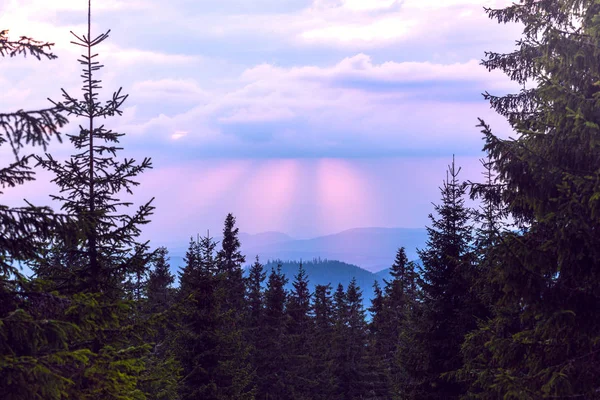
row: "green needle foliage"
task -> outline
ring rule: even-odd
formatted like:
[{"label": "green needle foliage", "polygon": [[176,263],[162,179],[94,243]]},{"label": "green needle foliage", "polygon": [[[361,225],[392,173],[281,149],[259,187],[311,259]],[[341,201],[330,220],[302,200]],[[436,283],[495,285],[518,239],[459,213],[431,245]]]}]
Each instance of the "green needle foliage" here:
[{"label": "green needle foliage", "polygon": [[[52,138],[61,141],[60,129],[68,122],[59,106],[46,109],[0,113],[0,147],[8,145],[11,149],[15,159],[7,165],[0,166],[0,196],[6,188],[15,187],[34,180],[35,174],[31,167],[33,154],[21,155],[27,146],[39,146],[45,150]],[[18,275],[18,270],[14,268],[15,261],[25,261],[37,256],[39,248],[38,243],[40,237],[47,236],[62,223],[66,220],[62,217],[54,215],[48,207],[36,207],[29,203],[21,207],[10,207],[0,204],[0,278],[3,282],[11,276]],[[24,37],[14,40],[9,39],[8,30],[0,30],[0,56],[5,57],[25,56],[29,55],[39,60],[53,60],[57,57],[50,51],[53,44]]]},{"label": "green needle foliage", "polygon": [[151,200],[131,214],[124,210],[133,204],[118,198],[118,194],[132,194],[132,188],[139,184],[134,178],[152,166],[150,159],[145,157],[139,165],[132,159],[117,160],[118,142],[123,135],[105,127],[103,121],[109,117],[122,114],[121,106],[127,98],[120,88],[105,102],[99,100],[100,81],[96,76],[103,66],[98,60],[94,49],[108,38],[110,30],[92,38],[91,33],[91,3],[88,14],[88,33],[80,36],[72,33],[75,39],[72,43],[85,49],[78,62],[82,65],[83,99],[78,99],[63,90],[63,102],[54,102],[56,107],[84,121],[79,127],[79,135],[67,135],[71,143],[78,152],[65,162],[60,162],[47,153],[45,157],[37,157],[39,165],[55,175],[53,181],[60,187],[60,194],[50,196],[61,203],[64,211],[75,218],[79,237],[76,241],[66,242],[58,236],[53,242],[53,250],[64,254],[68,263],[56,274],[56,266],[50,266],[51,272],[37,269],[40,274],[53,279],[63,291],[67,285],[73,292],[84,291],[94,293],[101,292],[116,298],[120,294],[115,291],[127,276],[140,274],[149,258],[145,253],[147,249],[146,243],[139,244],[136,240],[140,233],[140,226],[148,223],[154,208]]},{"label": "green needle foliage", "polygon": [[469,394],[475,398],[507,398],[530,399],[553,398],[599,398],[600,350],[600,234],[600,168],[598,99],[600,76],[600,3],[589,0],[526,0],[499,10],[487,9],[487,15],[501,23],[520,22],[525,27],[513,53],[488,53],[483,63],[489,70],[500,70],[525,87],[520,93],[502,96],[486,95],[495,111],[506,117],[517,133],[516,139],[504,140],[492,134],[491,129],[482,122],[485,144],[496,172],[504,185],[501,195],[510,215],[518,224],[515,229],[500,233],[496,240],[500,242],[486,252],[490,270],[487,276],[491,293],[499,293],[498,298],[492,297],[493,316],[468,337],[463,349],[467,361],[463,373],[475,378]]}]

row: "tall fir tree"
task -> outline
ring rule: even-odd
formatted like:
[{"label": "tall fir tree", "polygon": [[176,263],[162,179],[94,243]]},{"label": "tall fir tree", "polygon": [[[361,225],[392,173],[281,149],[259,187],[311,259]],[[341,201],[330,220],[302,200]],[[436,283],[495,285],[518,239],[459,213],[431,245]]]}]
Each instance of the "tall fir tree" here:
[{"label": "tall fir tree", "polygon": [[232,214],[228,214],[225,220],[223,231],[222,247],[218,252],[216,258],[219,273],[223,274],[227,292],[227,304],[241,316],[243,312],[243,301],[245,288],[243,278],[243,272],[242,267],[246,257],[240,253],[239,228],[235,226],[235,218]]},{"label": "tall fir tree", "polygon": [[218,331],[220,322],[221,306],[218,290],[217,278],[214,273],[216,266],[214,255],[216,244],[208,234],[200,240],[191,240],[185,257],[186,263],[180,276],[179,300],[181,309],[179,314],[180,326],[176,331],[172,341],[175,353],[182,369],[182,378],[179,388],[181,399],[216,399],[220,398],[215,376],[219,361],[219,344]]},{"label": "tall fir tree", "polygon": [[313,299],[312,310],[314,327],[311,339],[310,349],[312,362],[311,374],[314,382],[311,389],[313,398],[323,400],[332,398],[335,380],[333,375],[334,365],[332,346],[334,334],[334,328],[333,299],[331,293],[331,285],[316,285]]},{"label": "tall fir tree", "polygon": [[[262,328],[261,325],[264,319],[265,305],[265,292],[263,286],[266,276],[266,272],[257,255],[255,261],[249,269],[248,275],[245,279],[246,291],[246,295],[245,302],[246,306],[245,339],[249,346],[250,355],[249,356],[250,363],[255,371],[259,362],[260,356],[259,352]],[[252,386],[258,388],[260,377],[255,373],[253,376],[253,381]]]},{"label": "tall fir tree", "polygon": [[373,300],[371,329],[372,333],[373,350],[385,373],[385,380],[379,386],[388,394],[388,398],[405,398],[409,383],[406,365],[400,362],[400,357],[405,357],[410,353],[416,352],[416,348],[409,335],[414,321],[415,310],[419,305],[419,277],[414,263],[408,261],[405,250],[402,246],[397,252],[395,260],[390,270],[390,281],[384,280],[385,284],[383,291],[377,287],[376,296]]},{"label": "tall fir tree", "polygon": [[312,332],[312,320],[310,315],[311,307],[311,294],[309,288],[309,282],[306,272],[300,263],[299,269],[292,283],[292,289],[289,295],[287,308],[286,311],[288,316],[287,329],[287,342],[286,346],[289,353],[289,362],[286,380],[291,389],[291,396],[295,399],[308,399],[312,398],[311,390],[314,383],[313,377],[311,375],[311,352],[309,351],[310,339]]},{"label": "tall fir tree", "polygon": [[[427,348],[425,378],[419,398],[458,398],[465,393],[466,389],[462,383],[443,375],[457,371],[462,365],[461,346],[467,333],[476,328],[476,317],[473,311],[474,301],[471,293],[473,260],[471,227],[469,223],[470,211],[464,204],[467,186],[458,179],[460,171],[453,160],[452,164],[448,166],[447,177],[441,188],[441,205],[433,205],[437,215],[430,214],[431,226],[427,228],[429,238],[425,249],[418,251],[422,261],[423,295],[423,314],[420,322],[421,338],[426,342],[420,348]],[[414,378],[421,372],[413,370]]]},{"label": "tall fir tree", "polygon": [[500,96],[486,95],[492,107],[507,119],[517,134],[515,139],[500,139],[486,129],[484,149],[489,152],[496,172],[504,185],[502,196],[515,226],[499,235],[500,242],[488,252],[488,257],[494,257],[490,282],[502,294],[493,305],[493,318],[465,342],[466,355],[482,354],[467,366],[464,372],[477,377],[470,390],[471,396],[480,398],[516,397],[525,399],[544,398],[598,398],[600,365],[597,355],[600,351],[600,292],[599,255],[600,156],[597,139],[600,123],[597,111],[600,49],[600,5],[594,1],[555,0],[551,1],[521,1],[501,9],[487,9],[488,16],[500,23],[520,22],[524,31],[514,51],[507,54],[492,52],[486,54],[483,65],[489,69],[502,71],[525,88],[518,93]]},{"label": "tall fir tree", "polygon": [[175,290],[172,285],[175,281],[175,277],[170,271],[168,252],[167,247],[159,247],[153,254],[151,265],[145,285],[144,296],[140,306],[143,322],[151,327],[144,339],[152,345],[152,351],[144,358],[145,370],[141,377],[140,386],[149,400],[178,400],[178,383],[180,379],[180,365],[177,361],[172,347],[168,342],[177,324],[173,322],[176,318],[175,307]]},{"label": "tall fir tree", "polygon": [[[0,206],[0,393],[7,399],[32,399],[37,398],[58,399],[64,396],[70,385],[68,375],[62,368],[64,364],[86,363],[88,351],[67,349],[69,337],[77,335],[77,328],[74,324],[64,321],[65,299],[49,293],[22,275],[16,263],[36,261],[42,249],[40,243],[62,228],[63,219],[54,215],[48,207],[36,207],[28,203],[21,207]],[[10,146],[15,160],[0,168],[0,187],[4,189],[18,186],[35,179],[31,164],[32,155],[23,155],[29,146],[42,146],[45,150],[53,137],[60,141],[60,129],[68,122],[58,107],[51,107],[46,109],[0,113],[0,146]],[[53,44],[24,37],[14,40],[8,36],[8,30],[0,30],[0,57],[29,56],[39,59],[53,60],[57,58],[51,51]],[[51,317],[60,315],[62,319]]]},{"label": "tall fir tree", "polygon": [[272,270],[268,277],[267,287],[265,293],[265,308],[257,345],[257,356],[256,367],[259,383],[256,397],[260,399],[275,400],[290,398],[290,389],[285,382],[289,359],[286,346],[287,316],[285,311],[288,298],[288,294],[285,286],[288,280],[281,271],[281,265]]},{"label": "tall fir tree", "polygon": [[[131,318],[132,304],[123,300],[123,279],[132,271],[129,265],[141,266],[140,253],[130,250],[143,248],[136,241],[140,224],[146,223],[152,209],[149,204],[133,217],[124,216],[118,209],[122,204],[112,197],[122,189],[128,190],[137,183],[131,179],[149,165],[149,161],[139,169],[130,162],[126,166],[116,163],[103,164],[103,152],[114,153],[115,148],[97,142],[89,147],[89,153],[83,152],[66,164],[57,163],[48,153],[46,158],[35,156],[39,164],[57,173],[56,181],[66,195],[55,197],[63,201],[63,209],[69,217],[70,230],[76,235],[65,235],[62,229],[54,229],[50,240],[43,236],[38,236],[43,244],[54,244],[51,254],[54,262],[67,260],[68,264],[53,264],[62,267],[61,274],[54,274],[55,270],[42,269],[50,263],[39,262],[39,256],[30,261],[45,281],[36,278],[32,284],[59,290],[62,296],[56,301],[56,291],[45,297],[48,301],[36,305],[36,314],[65,327],[77,327],[68,334],[63,330],[52,331],[52,337],[60,339],[62,352],[52,356],[50,364],[60,363],[60,368],[50,374],[45,361],[29,367],[33,371],[45,371],[45,376],[52,375],[54,380],[62,377],[62,390],[47,397],[88,398],[143,398],[145,393],[138,387],[140,375],[145,367],[142,358],[149,348],[137,333]],[[94,74],[101,67],[94,59],[92,48],[107,38],[109,34],[103,34],[92,40],[90,33],[92,4],[88,3],[88,33],[82,37],[75,36],[78,43],[88,51],[79,62],[84,65],[84,99],[76,100],[64,92],[66,103],[53,103],[60,112],[86,117],[89,124],[89,131],[82,128],[79,137],[69,137],[76,147],[86,141],[86,135],[116,142],[118,135],[94,126],[95,119],[121,113],[119,107],[125,98],[119,92],[103,106],[97,99],[98,81]],[[50,349],[43,339],[30,337],[28,341],[30,345],[43,344],[44,353]],[[108,185],[98,189],[94,174],[101,176],[98,180]],[[47,120],[48,132],[52,132],[51,120]],[[40,330],[32,329],[32,333],[39,336]],[[35,126],[34,117],[30,126]],[[43,396],[42,391],[34,396]]]},{"label": "tall fir tree", "polygon": [[55,251],[66,253],[69,264],[61,266],[64,271],[57,271],[56,264],[51,271],[37,271],[60,282],[58,288],[64,291],[77,292],[102,293],[117,299],[121,294],[118,289],[129,275],[139,273],[148,258],[146,243],[139,243],[140,226],[148,223],[154,208],[151,200],[130,215],[125,210],[132,203],[120,200],[116,197],[125,193],[131,194],[133,188],[139,184],[134,178],[152,166],[150,159],[145,157],[139,165],[132,159],[117,160],[119,138],[125,135],[106,128],[102,121],[108,117],[122,114],[121,108],[128,96],[123,94],[121,87],[105,102],[98,100],[101,81],[96,75],[103,66],[97,60],[95,48],[109,37],[110,30],[92,38],[91,27],[91,0],[88,0],[87,34],[80,36],[74,34],[74,43],[85,50],[78,61],[82,65],[83,99],[77,99],[63,90],[63,101],[53,103],[67,114],[84,119],[85,125],[79,125],[79,135],[68,135],[71,143],[78,152],[65,162],[58,161],[50,154],[36,158],[40,166],[56,175],[52,181],[60,187],[60,194],[50,196],[62,204],[62,210],[75,218],[79,239],[73,242],[65,242],[61,236],[55,236],[53,242]]},{"label": "tall fir tree", "polygon": [[221,359],[219,363],[219,375],[223,381],[217,383],[223,387],[226,398],[245,399],[253,398],[255,389],[252,385],[253,379],[253,371],[250,362],[250,345],[245,341],[246,333],[246,307],[244,302],[245,290],[243,275],[243,265],[245,258],[240,251],[241,244],[239,240],[239,228],[235,226],[235,217],[229,213],[224,221],[223,236],[221,243],[221,248],[216,255],[218,293],[221,298],[221,322],[218,333],[222,341],[221,348]]},{"label": "tall fir tree", "polygon": [[369,369],[370,365],[367,348],[368,341],[367,336],[367,327],[362,299],[362,292],[353,278],[345,292],[341,284],[337,287],[334,297],[334,309],[335,321],[333,343],[333,358],[334,394],[331,398],[340,399],[357,399],[374,397],[369,384],[371,378]]},{"label": "tall fir tree", "polygon": [[[36,178],[31,166],[33,154],[22,154],[29,147],[38,146],[46,150],[52,138],[61,141],[60,129],[68,122],[61,108],[55,106],[38,110],[7,112],[0,113],[0,146],[10,146],[15,160],[0,168],[0,185],[1,189],[17,187]],[[0,204],[0,277],[3,283],[20,274],[18,269],[13,267],[17,262],[30,261],[38,258],[38,254],[41,250],[40,243],[41,239],[49,237],[55,229],[61,229],[61,222],[65,222],[64,218],[54,215],[49,207],[36,207],[29,203],[21,207],[11,207]],[[24,55],[29,55],[39,60],[53,60],[57,58],[50,50],[54,44],[23,37],[13,41],[8,35],[8,30],[0,30],[0,57]]]},{"label": "tall fir tree", "polygon": [[150,270],[145,294],[147,298],[149,313],[158,313],[166,311],[173,303],[174,299],[174,294],[173,285],[175,281],[175,277],[170,271],[170,267],[167,247],[159,247],[154,253],[152,261],[152,267]]}]

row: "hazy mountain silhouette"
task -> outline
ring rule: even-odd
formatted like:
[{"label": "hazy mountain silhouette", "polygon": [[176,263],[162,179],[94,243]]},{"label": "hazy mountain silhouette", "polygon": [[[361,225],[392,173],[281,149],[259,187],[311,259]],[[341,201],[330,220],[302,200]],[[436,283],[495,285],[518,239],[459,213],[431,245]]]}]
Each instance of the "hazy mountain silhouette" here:
[{"label": "hazy mountain silhouette", "polygon": [[[363,303],[366,308],[370,307],[371,301],[370,301],[373,296],[373,285],[375,281],[383,282],[378,275],[354,265],[335,260],[315,259],[313,260],[304,260],[302,263],[308,277],[310,291],[313,292],[316,285],[324,285],[331,284],[332,290],[332,294],[340,283],[346,288],[354,277],[363,293]],[[288,280],[286,289],[291,290],[295,275],[298,273],[300,262],[299,260],[288,261],[274,260],[270,260],[264,265],[267,275],[280,264],[283,272]],[[266,287],[266,279],[264,284]]]},{"label": "hazy mountain silhouette", "polygon": [[[355,228],[335,234],[306,239],[295,239],[284,233],[278,232],[267,232],[255,234],[240,233],[241,251],[245,255],[248,265],[258,255],[261,261],[274,260],[312,260],[316,258],[340,261],[351,264],[372,272],[376,272],[390,267],[394,260],[397,249],[401,246],[405,247],[408,258],[412,260],[419,258],[415,249],[424,247],[427,239],[427,233],[425,229],[419,228]],[[174,270],[183,265],[183,256],[187,248],[187,242],[185,246],[169,248],[171,255],[171,263]],[[220,241],[219,236],[214,239]]]},{"label": "hazy mountain silhouette", "polygon": [[278,241],[274,238],[283,238],[288,235],[271,233],[273,240],[268,243],[261,243],[257,240],[242,241],[242,251],[250,261],[258,254],[262,260],[272,259],[293,260],[310,260],[317,258],[337,260],[356,265],[369,271],[375,272],[391,266],[398,248],[404,246],[409,259],[417,259],[416,249],[424,247],[427,239],[427,233],[425,229],[394,228],[357,228],[330,235],[301,240],[284,240]]}]

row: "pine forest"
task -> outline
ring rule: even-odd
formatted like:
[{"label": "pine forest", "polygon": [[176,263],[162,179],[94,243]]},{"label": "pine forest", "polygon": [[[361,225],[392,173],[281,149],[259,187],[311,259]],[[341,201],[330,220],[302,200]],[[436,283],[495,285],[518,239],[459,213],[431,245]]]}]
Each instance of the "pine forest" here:
[{"label": "pine forest", "polygon": [[[494,126],[481,119],[473,121],[473,133],[482,138],[481,180],[462,179],[465,172],[450,152],[427,225],[427,243],[418,250],[418,260],[409,260],[406,244],[398,242],[396,257],[388,261],[389,275],[371,288],[361,288],[356,278],[344,286],[336,281],[313,286],[300,260],[292,276],[253,254],[243,254],[239,228],[232,213],[225,215],[218,241],[203,225],[191,231],[183,268],[174,275],[168,249],[140,239],[158,206],[152,198],[133,202],[126,200],[138,187],[138,177],[154,167],[150,156],[136,161],[118,143],[126,133],[113,131],[129,97],[119,88],[103,99],[101,76],[111,70],[95,47],[111,39],[109,31],[93,32],[94,2],[89,3],[85,32],[73,32],[72,43],[82,52],[78,61],[57,58],[44,38],[12,37],[7,29],[0,32],[1,62],[79,63],[81,76],[72,78],[82,92],[61,91],[43,110],[0,110],[1,183],[3,191],[31,183],[39,170],[52,178],[54,209],[27,202],[18,207],[0,205],[0,400],[115,399],[153,400],[298,399],[600,399],[600,2],[593,0],[521,0],[502,8],[485,8],[486,16],[501,25],[521,23],[521,36],[510,52],[486,52],[481,63],[490,73],[502,73],[523,88],[516,93],[496,95],[479,88],[490,107],[512,127],[511,139],[495,135]],[[52,148],[61,142],[70,147],[71,157],[57,157]],[[79,125],[75,134],[63,133],[72,124]],[[363,290],[373,290],[368,302]]]}]

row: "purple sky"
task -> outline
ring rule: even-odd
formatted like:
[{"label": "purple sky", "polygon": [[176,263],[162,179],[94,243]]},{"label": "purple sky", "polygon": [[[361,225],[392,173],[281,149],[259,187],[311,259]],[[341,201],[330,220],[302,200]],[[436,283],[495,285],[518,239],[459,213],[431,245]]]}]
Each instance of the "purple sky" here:
[{"label": "purple sky", "polygon": [[[510,2],[477,0],[172,0],[97,0],[93,6],[93,32],[112,29],[110,39],[99,48],[106,96],[121,85],[129,96],[123,116],[106,121],[107,126],[126,133],[123,156],[153,157],[155,169],[144,176],[134,199],[138,202],[155,195],[157,211],[145,234],[159,243],[182,240],[199,231],[219,231],[227,211],[237,215],[241,230],[252,233],[275,229],[297,237],[307,237],[355,227],[424,227],[453,152],[464,169],[464,179],[478,179],[482,144],[476,117],[484,117],[502,137],[510,134],[506,122],[492,113],[480,94],[484,91],[501,94],[520,89],[500,74],[488,72],[478,64],[486,50],[509,51],[519,35],[519,25],[500,26],[486,17],[482,7],[501,7]],[[1,59],[0,73],[0,111],[47,106],[47,98],[59,99],[61,86],[74,94],[80,88],[76,46],[70,44],[69,31],[84,32],[87,0],[5,0],[0,3],[0,29],[10,29],[11,36],[26,35],[54,42],[58,60],[40,63],[32,59]],[[23,196],[43,204],[54,189],[42,174],[38,183],[7,192],[2,202],[17,203]],[[54,145],[50,150],[62,158],[72,152],[68,145]],[[74,132],[78,122],[74,120],[66,131]],[[4,160],[10,155],[3,149],[0,153]]]}]

